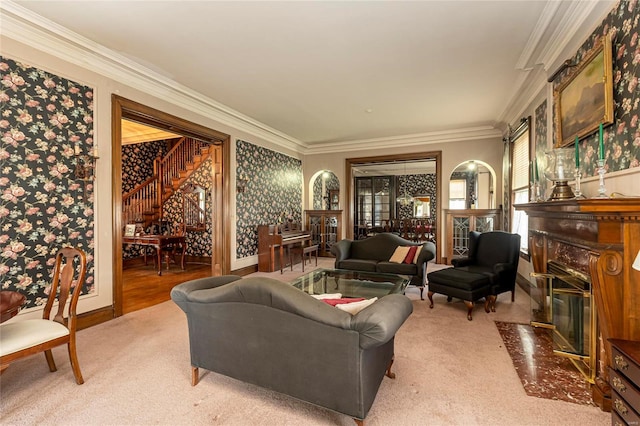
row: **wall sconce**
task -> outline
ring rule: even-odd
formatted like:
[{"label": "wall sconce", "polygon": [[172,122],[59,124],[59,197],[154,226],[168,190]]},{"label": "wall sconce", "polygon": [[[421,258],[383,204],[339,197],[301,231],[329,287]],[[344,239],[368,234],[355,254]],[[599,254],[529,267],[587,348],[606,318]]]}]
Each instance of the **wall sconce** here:
[{"label": "wall sconce", "polygon": [[89,181],[94,180],[95,176],[95,172],[96,162],[99,158],[97,155],[97,148],[94,148],[91,154],[80,154],[80,148],[77,144],[75,147],[76,164],[75,169],[75,178],[85,181]]},{"label": "wall sconce", "polygon": [[246,186],[248,182],[248,179],[243,175],[242,175],[238,178],[237,179],[237,192],[240,193],[244,193],[246,189]]}]

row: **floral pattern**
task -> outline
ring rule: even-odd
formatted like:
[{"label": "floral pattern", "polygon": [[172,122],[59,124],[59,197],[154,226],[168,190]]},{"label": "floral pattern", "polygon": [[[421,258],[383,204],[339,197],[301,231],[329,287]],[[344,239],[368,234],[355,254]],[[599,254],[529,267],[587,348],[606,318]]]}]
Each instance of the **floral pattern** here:
[{"label": "floral pattern", "polygon": [[[572,60],[577,63],[590,51],[600,37],[607,34],[611,35],[613,51],[614,124],[604,129],[605,159],[605,169],[609,172],[623,170],[640,166],[640,129],[638,125],[638,115],[640,100],[640,88],[638,84],[640,77],[640,51],[639,34],[640,6],[637,0],[622,0],[616,5],[605,19],[578,50]],[[597,132],[580,141],[580,163],[583,168],[585,177],[597,175],[597,164],[599,145]],[[567,70],[554,84],[558,85],[571,73]]]},{"label": "floral pattern", "polygon": [[[430,196],[430,218],[435,221],[438,203],[436,191],[436,174],[420,174],[418,175],[408,175],[396,176],[396,182],[397,194],[400,195],[406,190],[407,193],[413,196],[418,194]],[[398,203],[396,206],[398,211],[396,217],[400,219],[407,219],[413,217],[413,202],[404,207]]]},{"label": "floral pattern", "polygon": [[93,182],[75,179],[76,154],[86,154],[93,151],[93,89],[0,55],[0,102],[2,113],[0,120],[1,143],[0,148],[0,221],[2,230],[0,234],[0,282],[3,290],[18,291],[27,297],[26,307],[43,306],[48,295],[54,258],[59,248],[69,246],[80,248],[87,254],[88,267],[82,294],[94,293],[94,219]]},{"label": "floral pattern", "polygon": [[168,141],[161,140],[151,142],[139,143],[127,145],[123,145],[121,151],[122,175],[122,193],[125,194],[129,192],[142,182],[153,176],[154,170],[154,161],[157,157],[166,155],[169,149]]},{"label": "floral pattern", "polygon": [[302,222],[302,162],[298,159],[240,140],[236,140],[236,178],[241,176],[247,180],[245,191],[236,193],[236,209],[237,213],[236,230],[236,251],[237,259],[257,255],[257,226],[261,224],[281,223],[289,219],[298,222]]}]

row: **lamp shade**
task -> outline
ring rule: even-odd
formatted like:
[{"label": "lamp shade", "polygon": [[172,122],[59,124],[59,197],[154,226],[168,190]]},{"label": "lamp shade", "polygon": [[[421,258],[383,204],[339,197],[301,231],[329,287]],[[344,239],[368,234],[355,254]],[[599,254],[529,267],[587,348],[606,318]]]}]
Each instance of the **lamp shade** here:
[{"label": "lamp shade", "polygon": [[640,271],[640,250],[639,250],[637,255],[632,265],[633,268],[639,271]]}]

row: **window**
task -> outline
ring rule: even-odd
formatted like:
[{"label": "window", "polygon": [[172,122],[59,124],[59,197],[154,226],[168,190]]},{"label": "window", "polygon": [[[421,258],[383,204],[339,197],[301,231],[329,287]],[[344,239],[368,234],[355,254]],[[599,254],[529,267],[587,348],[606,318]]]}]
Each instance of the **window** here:
[{"label": "window", "polygon": [[450,181],[449,186],[450,186],[449,191],[449,209],[465,209],[466,207],[467,181],[464,179],[455,179]]},{"label": "window", "polygon": [[511,149],[511,198],[512,202],[511,213],[511,232],[521,235],[521,251],[528,253],[528,215],[523,211],[517,210],[512,206],[528,202],[529,186],[529,163],[530,141],[530,118],[523,118],[519,127],[510,135]]}]

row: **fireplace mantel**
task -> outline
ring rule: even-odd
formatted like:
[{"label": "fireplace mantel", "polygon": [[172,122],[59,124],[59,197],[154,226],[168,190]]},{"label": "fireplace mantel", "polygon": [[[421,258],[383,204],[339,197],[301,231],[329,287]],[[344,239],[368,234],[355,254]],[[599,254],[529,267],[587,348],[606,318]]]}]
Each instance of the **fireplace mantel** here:
[{"label": "fireplace mantel", "polygon": [[612,366],[609,338],[640,341],[640,272],[633,270],[631,266],[636,255],[640,249],[640,198],[624,198],[600,199],[589,199],[554,201],[516,205],[515,208],[527,212],[529,219],[529,246],[534,272],[547,273],[547,261],[553,258],[560,261],[590,277],[593,295],[595,299],[598,321],[599,343],[597,373],[593,390],[594,402],[606,411],[610,410],[610,388],[608,384],[608,366]]}]

